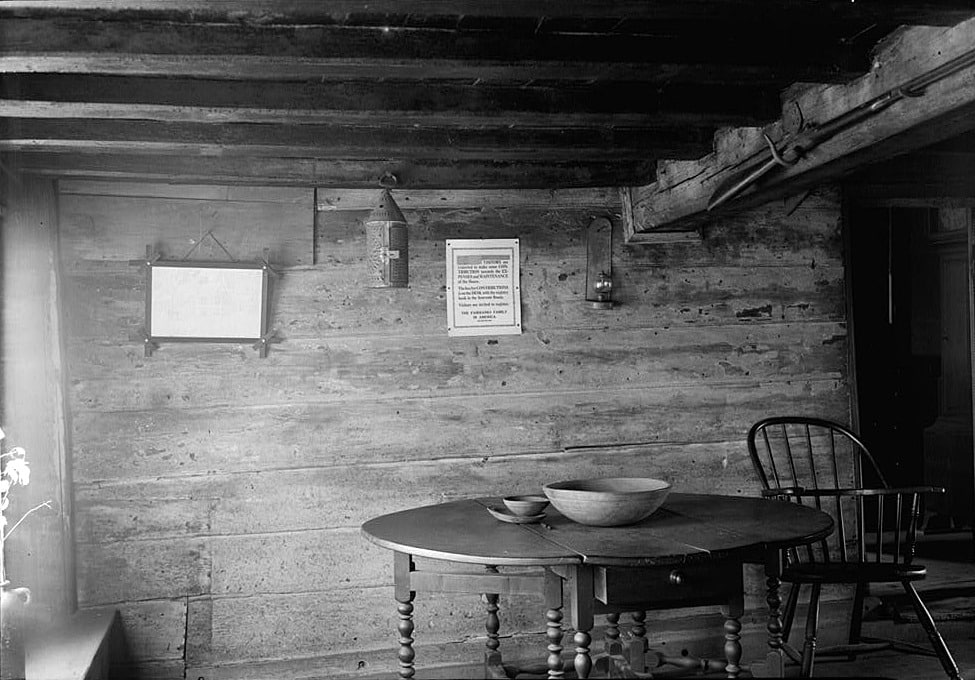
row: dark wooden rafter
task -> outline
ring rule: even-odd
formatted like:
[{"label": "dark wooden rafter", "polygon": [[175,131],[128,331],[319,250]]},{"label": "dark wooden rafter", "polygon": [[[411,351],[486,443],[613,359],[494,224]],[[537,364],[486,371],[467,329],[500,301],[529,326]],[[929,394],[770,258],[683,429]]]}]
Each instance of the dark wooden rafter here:
[{"label": "dark wooden rafter", "polygon": [[834,16],[840,21],[893,22],[900,24],[952,25],[966,18],[970,9],[964,2],[905,2],[897,0],[861,0],[854,4],[847,0],[791,1],[772,3],[762,0],[616,0],[609,2],[598,0],[458,0],[448,3],[437,0],[233,0],[4,0],[5,13],[14,16],[34,16],[44,13],[68,16],[72,14],[108,19],[135,14],[160,18],[278,22],[376,23],[385,18],[405,17],[416,23],[429,23],[435,18],[498,20],[545,17],[557,20],[568,18],[619,28],[622,22],[697,21],[723,21],[739,19],[741,15],[759,12],[773,18],[778,14],[788,13],[800,22],[825,15]]},{"label": "dark wooden rafter", "polygon": [[525,127],[505,125],[482,128],[467,125],[461,128],[419,127],[410,120],[398,125],[389,120],[371,122],[362,119],[354,125],[314,124],[284,126],[244,123],[222,126],[205,123],[177,123],[128,120],[90,120],[7,119],[0,123],[0,150],[25,151],[44,148],[57,151],[140,153],[257,156],[277,155],[328,158],[368,155],[382,148],[415,158],[472,158],[488,156],[498,159],[570,160],[580,157],[599,160],[623,159],[638,160],[655,151],[669,157],[685,153],[687,148],[708,143],[701,129],[678,124],[637,127]]},{"label": "dark wooden rafter", "polygon": [[[50,74],[36,75],[17,74],[3,77],[8,98],[0,100],[0,115],[15,117],[97,118],[117,116],[172,120],[182,109],[188,122],[201,115],[223,116],[223,120],[248,120],[248,112],[273,111],[277,122],[313,122],[314,116],[322,112],[329,116],[350,112],[363,113],[363,117],[428,116],[461,120],[489,116],[497,123],[526,124],[533,120],[553,127],[577,117],[591,116],[593,125],[605,122],[652,124],[655,119],[681,119],[693,123],[767,120],[778,112],[778,90],[766,84],[663,84],[651,86],[645,83],[542,83],[527,86],[464,82],[440,82],[419,87],[416,82],[364,81],[283,83],[181,78],[130,77]],[[105,104],[116,108],[84,110]]]},{"label": "dark wooden rafter", "polygon": [[45,175],[137,177],[143,165],[155,177],[164,169],[200,178],[199,159],[217,176],[250,183],[317,183],[335,176],[326,163],[375,175],[397,163],[423,186],[461,187],[585,186],[586,181],[639,187],[651,180],[656,159],[692,159],[706,154],[720,126],[759,126],[778,115],[780,90],[795,82],[842,83],[869,68],[870,46],[899,23],[954,24],[973,13],[966,2],[751,0],[623,0],[522,0],[439,2],[404,0],[370,2],[303,0],[52,0],[48,2],[10,0],[0,3],[0,151],[21,153],[28,168]]},{"label": "dark wooden rafter", "polygon": [[48,152],[18,154],[17,167],[32,175],[127,181],[151,181],[168,183],[366,188],[376,189],[380,172],[391,171],[405,187],[420,189],[508,189],[512,187],[544,189],[579,187],[615,187],[620,177],[632,177],[644,184],[653,179],[656,159],[597,161],[593,162],[520,160],[514,161],[434,159],[413,160],[377,153],[374,157],[351,159],[327,159],[283,157],[244,157],[135,154],[90,154]]},{"label": "dark wooden rafter", "polygon": [[17,56],[24,46],[43,45],[46,54],[165,55],[177,52],[188,57],[244,55],[296,59],[347,59],[351,56],[392,61],[422,59],[448,66],[476,55],[478,61],[510,63],[531,62],[637,64],[658,63],[709,64],[720,70],[720,63],[767,64],[772,53],[780,69],[792,64],[819,65],[823,72],[854,72],[863,68],[863,50],[854,43],[843,43],[839,36],[825,43],[812,25],[802,34],[761,34],[757,27],[735,26],[746,33],[689,25],[679,26],[652,33],[592,32],[538,33],[513,26],[499,26],[499,30],[440,29],[401,27],[182,23],[138,20],[113,22],[66,18],[7,20],[1,29],[4,56]]}]

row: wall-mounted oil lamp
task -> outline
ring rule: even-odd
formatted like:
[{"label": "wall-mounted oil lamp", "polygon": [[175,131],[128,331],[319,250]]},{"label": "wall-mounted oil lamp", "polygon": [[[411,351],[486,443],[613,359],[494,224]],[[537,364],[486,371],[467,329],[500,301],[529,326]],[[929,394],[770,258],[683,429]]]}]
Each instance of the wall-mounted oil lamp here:
[{"label": "wall-mounted oil lamp", "polygon": [[396,176],[386,172],[380,179],[380,184],[383,188],[379,203],[365,222],[369,269],[369,287],[408,287],[409,280],[408,225],[401,211],[395,202],[390,191],[397,183]]},{"label": "wall-mounted oil lamp", "polygon": [[612,309],[614,305],[612,297],[613,288],[612,271],[612,223],[605,216],[592,219],[587,230],[587,261],[586,300],[593,309]]},{"label": "wall-mounted oil lamp", "polygon": [[592,286],[595,298],[590,300],[591,306],[596,309],[611,309],[613,306],[612,296],[613,283],[611,277],[601,270]]}]

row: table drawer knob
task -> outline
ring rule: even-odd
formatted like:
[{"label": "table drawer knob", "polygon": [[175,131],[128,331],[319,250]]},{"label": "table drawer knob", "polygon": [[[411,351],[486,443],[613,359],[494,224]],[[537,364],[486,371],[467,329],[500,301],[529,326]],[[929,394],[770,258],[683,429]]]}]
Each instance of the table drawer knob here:
[{"label": "table drawer knob", "polygon": [[684,584],[686,579],[684,573],[679,570],[672,570],[669,575],[669,580],[672,585],[680,586]]}]

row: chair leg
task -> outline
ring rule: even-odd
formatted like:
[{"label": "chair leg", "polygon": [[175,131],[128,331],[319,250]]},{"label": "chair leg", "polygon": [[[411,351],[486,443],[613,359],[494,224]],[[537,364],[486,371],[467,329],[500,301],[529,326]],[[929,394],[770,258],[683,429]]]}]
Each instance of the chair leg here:
[{"label": "chair leg", "polygon": [[911,601],[920,622],[924,628],[935,651],[948,677],[957,680],[961,678],[959,669],[946,645],[929,612],[912,583],[904,580],[902,583]]},{"label": "chair leg", "polygon": [[[857,583],[855,588],[848,640],[849,645],[854,645],[861,642],[863,611],[864,602],[867,588],[866,584],[862,583]],[[856,654],[852,653],[850,658],[855,658]]]},{"label": "chair leg", "polygon": [[812,584],[807,616],[800,677],[807,678],[812,677],[816,645],[819,614],[819,604],[821,588],[821,583]]},{"label": "chair leg", "polygon": [[790,586],[783,614],[783,620],[782,639],[787,642],[790,636],[801,588],[801,584],[793,582]]}]

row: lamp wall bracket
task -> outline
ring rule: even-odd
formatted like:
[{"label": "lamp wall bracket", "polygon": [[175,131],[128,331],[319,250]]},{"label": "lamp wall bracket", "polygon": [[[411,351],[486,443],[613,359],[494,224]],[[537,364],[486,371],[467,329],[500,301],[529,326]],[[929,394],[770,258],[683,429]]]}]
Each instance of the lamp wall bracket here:
[{"label": "lamp wall bracket", "polygon": [[586,232],[587,254],[586,301],[593,309],[612,309],[614,305],[612,297],[613,288],[612,269],[612,223],[607,217],[596,217],[591,220]]}]

